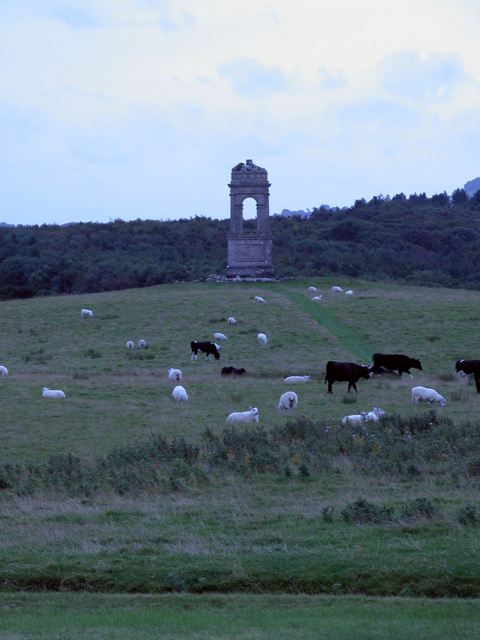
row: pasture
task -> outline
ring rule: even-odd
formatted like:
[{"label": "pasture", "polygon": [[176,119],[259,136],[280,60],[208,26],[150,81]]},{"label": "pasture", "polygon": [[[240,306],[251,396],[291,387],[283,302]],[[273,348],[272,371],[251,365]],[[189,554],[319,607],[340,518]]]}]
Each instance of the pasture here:
[{"label": "pasture", "polygon": [[[456,359],[477,358],[476,339],[480,317],[480,292],[428,289],[345,280],[303,279],[274,283],[191,283],[134,290],[1,303],[0,363],[9,369],[8,377],[0,379],[2,442],[0,485],[0,578],[3,591],[36,590],[118,593],[153,593],[348,594],[411,596],[479,597],[480,577],[477,559],[479,511],[478,413],[480,398],[472,381],[453,376]],[[324,385],[325,365],[330,360],[369,364],[374,352],[401,353],[421,359],[423,371],[411,370],[414,377],[361,379],[356,392],[346,393],[347,383],[334,383],[332,396]],[[339,426],[344,415],[370,410],[375,406],[385,410],[387,420],[362,432]],[[190,340],[212,340],[215,332],[225,333],[220,359],[190,361]],[[411,387],[419,385],[435,388],[446,400],[446,407],[412,406]],[[244,411],[257,406],[260,424],[247,424],[225,434],[226,418],[232,411]],[[174,403],[168,368],[181,368],[189,403]],[[295,390],[300,402],[292,415],[276,413],[281,393]],[[173,454],[159,463],[152,445],[161,434]],[[220,376],[222,366],[244,367],[247,373],[239,378]],[[284,385],[284,376],[311,374],[309,384]],[[42,398],[42,387],[64,390],[65,400]],[[411,631],[403,614],[403,637],[422,637],[423,626]],[[355,291],[353,296],[330,293],[332,283]],[[307,286],[314,285],[324,298],[313,303]],[[277,637],[296,623],[283,618]],[[93,318],[79,318],[81,308],[93,309]],[[351,607],[351,601],[337,599],[334,608]],[[267,335],[268,344],[258,344],[257,333]],[[267,304],[253,304],[255,295],[262,295]],[[292,599],[292,612],[305,607]],[[136,343],[133,351],[124,347],[128,339]],[[237,325],[227,326],[228,316],[235,316]],[[253,631],[248,626],[240,631],[248,638]],[[146,485],[135,481],[145,471]],[[135,348],[142,337],[148,348]],[[231,637],[220,629],[216,637]]]}]

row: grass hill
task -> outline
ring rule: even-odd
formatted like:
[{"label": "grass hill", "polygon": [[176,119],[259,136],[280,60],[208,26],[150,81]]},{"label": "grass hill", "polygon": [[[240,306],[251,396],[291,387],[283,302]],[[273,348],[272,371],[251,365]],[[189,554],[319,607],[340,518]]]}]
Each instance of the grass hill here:
[{"label": "grass hill", "polygon": [[[349,279],[316,279],[260,284],[181,284],[82,296],[49,297],[2,303],[0,353],[10,376],[0,380],[3,440],[0,467],[0,515],[3,530],[0,554],[0,581],[5,589],[156,593],[168,591],[363,594],[372,595],[477,596],[480,589],[477,550],[480,425],[478,419],[479,397],[472,382],[453,378],[455,360],[479,356],[475,349],[480,303],[480,292],[373,284]],[[420,358],[424,371],[400,379],[360,381],[358,395],[346,393],[346,383],[336,383],[328,396],[323,380],[327,360],[369,362],[374,352],[399,352]],[[312,382],[294,387],[300,402],[292,417],[276,414],[279,395],[288,389],[282,378],[292,374],[312,374]],[[190,360],[190,340],[211,340],[216,330],[227,334],[220,361]],[[411,386],[432,386],[447,399],[446,408],[412,407]],[[378,425],[339,427],[342,416],[368,410],[380,405],[388,414]],[[227,414],[257,406],[261,423],[225,430]],[[184,405],[173,403],[167,369],[179,366],[190,401]],[[245,367],[247,375],[240,379],[221,378],[219,369],[228,364]],[[42,386],[64,389],[66,400],[52,401],[41,397]],[[146,350],[127,351],[126,340],[146,339]],[[355,290],[352,297],[330,293],[332,283]],[[323,295],[322,303],[311,302],[307,287],[314,284]],[[94,310],[93,318],[79,318],[82,306]],[[264,332],[270,342],[260,347],[256,333]],[[253,304],[254,295],[265,297],[267,305]],[[230,314],[239,324],[226,326]]]}]

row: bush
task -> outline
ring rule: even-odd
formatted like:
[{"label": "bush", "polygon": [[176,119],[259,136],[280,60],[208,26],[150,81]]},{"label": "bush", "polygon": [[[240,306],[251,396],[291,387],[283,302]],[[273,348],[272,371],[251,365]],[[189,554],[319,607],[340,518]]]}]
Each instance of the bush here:
[{"label": "bush", "polygon": [[391,521],[394,513],[394,508],[385,506],[386,505],[380,507],[360,497],[355,503],[347,503],[347,506],[340,512],[345,522],[349,523],[376,524],[384,524]]},{"label": "bush", "polygon": [[403,507],[401,511],[401,517],[410,520],[415,520],[421,518],[432,518],[438,513],[432,502],[425,498],[417,498],[417,499]]},{"label": "bush", "polygon": [[480,521],[480,517],[477,513],[476,507],[471,505],[467,505],[467,506],[459,511],[457,515],[457,519],[460,524],[465,525],[477,525]]}]

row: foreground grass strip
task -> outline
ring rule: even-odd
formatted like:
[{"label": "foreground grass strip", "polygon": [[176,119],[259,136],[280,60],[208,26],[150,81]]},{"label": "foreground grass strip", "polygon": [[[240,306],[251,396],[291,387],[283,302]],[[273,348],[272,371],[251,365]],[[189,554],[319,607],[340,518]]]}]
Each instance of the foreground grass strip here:
[{"label": "foreground grass strip", "polygon": [[196,596],[175,594],[167,596],[112,596],[57,594],[34,594],[4,595],[0,595],[0,632],[2,640],[38,640],[57,638],[67,640],[154,639],[243,639],[259,637],[265,640],[299,639],[346,640],[451,640],[473,639],[480,637],[480,602],[470,600],[446,600],[432,601],[406,598],[378,599],[359,597],[258,596]]}]

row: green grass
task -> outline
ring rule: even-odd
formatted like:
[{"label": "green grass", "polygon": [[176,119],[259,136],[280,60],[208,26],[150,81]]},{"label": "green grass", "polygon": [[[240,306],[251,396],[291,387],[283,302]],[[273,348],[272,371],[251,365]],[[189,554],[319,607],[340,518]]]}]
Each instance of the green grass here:
[{"label": "green grass", "polygon": [[142,640],[155,638],[236,640],[258,638],[278,640],[283,638],[341,640],[473,640],[480,637],[480,604],[475,601],[445,600],[441,601],[413,600],[408,598],[379,600],[363,597],[251,596],[195,596],[187,595],[151,596],[111,596],[58,594],[54,595],[24,594],[4,595],[0,599],[0,633],[3,640],[36,640],[58,638],[65,640],[104,640],[126,638]]}]

